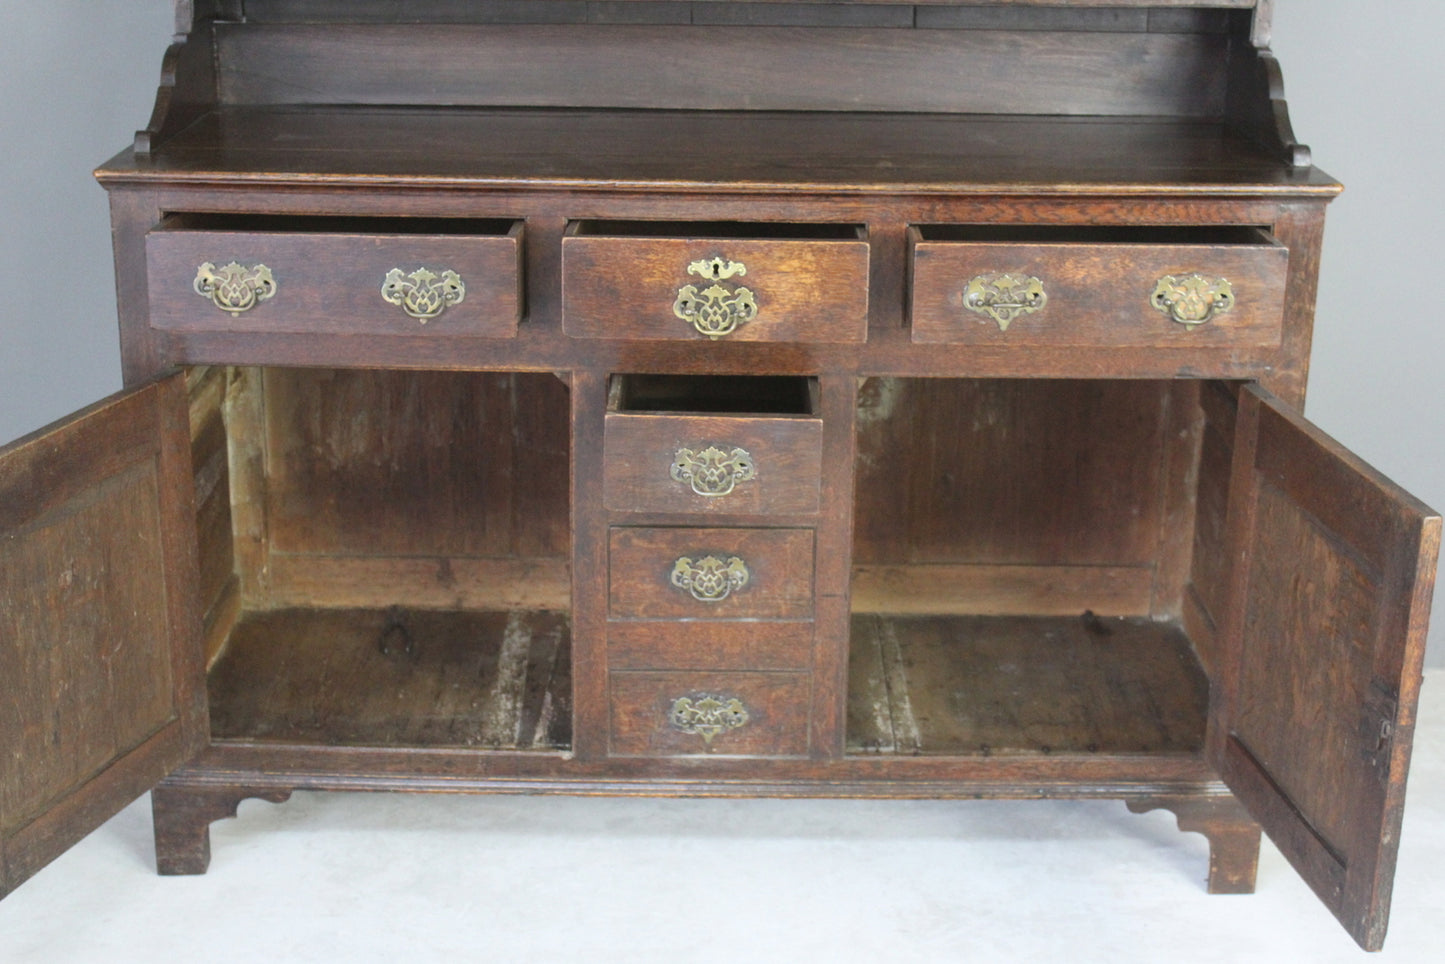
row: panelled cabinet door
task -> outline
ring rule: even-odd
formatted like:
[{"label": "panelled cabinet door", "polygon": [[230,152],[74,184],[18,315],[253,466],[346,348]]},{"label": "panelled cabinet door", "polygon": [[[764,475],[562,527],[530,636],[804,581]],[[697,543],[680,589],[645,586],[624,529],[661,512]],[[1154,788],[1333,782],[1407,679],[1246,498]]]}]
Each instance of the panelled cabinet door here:
[{"label": "panelled cabinet door", "polygon": [[0,859],[0,896],[13,889],[200,749],[206,737],[203,675],[198,642],[195,529],[185,382],[179,375],[113,397],[61,423],[0,450]]},{"label": "panelled cabinet door", "polygon": [[1363,948],[1380,949],[1386,928],[1441,526],[1437,515],[1259,388],[1241,389],[1232,476],[1228,539],[1236,569],[1222,628],[1225,655],[1212,711],[1210,761],[1305,879]]}]

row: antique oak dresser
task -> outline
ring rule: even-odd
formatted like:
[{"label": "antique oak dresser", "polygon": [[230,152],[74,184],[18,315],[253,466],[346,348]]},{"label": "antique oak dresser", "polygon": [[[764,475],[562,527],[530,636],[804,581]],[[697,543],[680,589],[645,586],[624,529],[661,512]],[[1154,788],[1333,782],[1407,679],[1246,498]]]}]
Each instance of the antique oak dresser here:
[{"label": "antique oak dresser", "polygon": [[111,201],[125,391],[0,452],[0,893],[7,892],[130,800],[152,789],[160,872],[203,873],[210,825],[250,796],[281,802],[295,789],[878,797],[1113,798],[1138,811],[1165,807],[1210,840],[1210,890],[1251,891],[1262,826],[1361,946],[1378,949],[1385,933],[1440,526],[1433,513],[1301,418],[1325,207],[1339,189],[1293,137],[1269,40],[1271,0],[976,0],[966,3],[747,3],[545,0],[181,0],[153,117],[129,148],[97,171]]}]

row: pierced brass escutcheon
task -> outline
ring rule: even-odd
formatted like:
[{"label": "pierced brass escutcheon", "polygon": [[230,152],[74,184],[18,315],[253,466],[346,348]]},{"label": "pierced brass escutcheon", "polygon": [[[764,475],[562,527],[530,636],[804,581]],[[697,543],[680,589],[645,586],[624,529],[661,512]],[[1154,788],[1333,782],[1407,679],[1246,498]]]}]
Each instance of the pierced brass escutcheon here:
[{"label": "pierced brass escutcheon", "polygon": [[747,585],[750,579],[750,574],[743,560],[736,556],[729,557],[726,561],[710,555],[695,561],[689,557],[682,557],[676,560],[670,578],[673,585],[688,592],[699,601],[707,603],[719,603]]},{"label": "pierced brass escutcheon", "polygon": [[693,492],[699,495],[714,498],[729,495],[737,484],[753,479],[756,474],[754,462],[746,450],[734,447],[727,453],[714,445],[697,452],[688,448],[677,449],[670,471],[671,478],[675,481],[689,484]]},{"label": "pierced brass escutcheon", "polygon": [[727,730],[740,728],[749,722],[749,714],[740,699],[706,694],[698,694],[692,697],[681,697],[674,702],[669,715],[670,724],[685,733],[701,736],[705,744],[710,746],[714,738]]},{"label": "pierced brass escutcheon", "polygon": [[967,309],[990,317],[997,323],[1001,331],[1007,331],[1010,323],[1021,315],[1040,311],[1047,305],[1047,296],[1042,282],[1038,277],[1008,273],[992,273],[978,276],[970,280],[964,292],[964,305]]},{"label": "pierced brass escutcheon", "polygon": [[1236,302],[1231,283],[1225,278],[1209,278],[1196,273],[1182,276],[1166,276],[1159,279],[1151,297],[1151,302],[1155,308],[1191,330],[1232,309]]},{"label": "pierced brass escutcheon", "polygon": [[211,261],[200,265],[192,287],[197,294],[208,299],[218,308],[235,316],[249,310],[274,296],[278,289],[271,270],[264,263],[248,267],[234,261],[218,269]]},{"label": "pierced brass escutcheon", "polygon": [[747,287],[730,288],[718,282],[746,274],[746,265],[716,257],[690,263],[686,272],[714,283],[700,292],[695,285],[686,285],[679,290],[673,308],[676,317],[691,324],[699,333],[715,340],[729,334],[756,317],[758,308],[754,295]]},{"label": "pierced brass escutcheon", "polygon": [[393,268],[386,275],[381,288],[384,301],[401,307],[406,314],[424,324],[440,315],[449,306],[461,303],[465,296],[465,284],[454,270],[443,270],[440,275],[424,266],[406,276],[400,268]]}]

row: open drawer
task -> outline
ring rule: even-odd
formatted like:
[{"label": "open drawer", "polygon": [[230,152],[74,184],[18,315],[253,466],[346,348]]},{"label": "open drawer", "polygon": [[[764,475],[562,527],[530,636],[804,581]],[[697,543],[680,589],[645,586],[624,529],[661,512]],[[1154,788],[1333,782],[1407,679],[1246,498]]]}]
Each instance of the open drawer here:
[{"label": "open drawer", "polygon": [[698,513],[706,516],[817,513],[820,504],[823,426],[820,415],[817,380],[807,377],[613,375],[605,421],[603,504],[613,511]]}]

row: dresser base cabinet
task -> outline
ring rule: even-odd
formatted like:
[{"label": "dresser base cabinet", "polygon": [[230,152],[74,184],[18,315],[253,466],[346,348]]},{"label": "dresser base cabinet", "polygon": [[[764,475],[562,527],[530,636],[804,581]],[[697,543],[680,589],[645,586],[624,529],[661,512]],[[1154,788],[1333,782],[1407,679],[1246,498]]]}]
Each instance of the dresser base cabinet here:
[{"label": "dresser base cabinet", "polygon": [[[612,659],[605,641],[580,634],[568,568],[569,387],[552,374],[206,368],[169,377],[4,452],[7,640],[52,639],[43,650],[10,642],[5,657],[29,691],[60,699],[66,666],[103,664],[87,713],[137,719],[127,730],[85,725],[39,734],[27,760],[58,753],[87,763],[6,775],[10,799],[35,802],[6,812],[8,887],[50,858],[32,840],[71,841],[169,771],[154,799],[161,869],[175,874],[205,869],[208,823],[249,795],[278,800],[300,788],[799,796],[1118,797],[1139,810],[1165,806],[1212,839],[1211,890],[1249,890],[1258,834],[1228,792],[1239,796],[1362,943],[1379,942],[1398,826],[1439,520],[1257,387],[1232,383],[863,379],[852,424],[858,456],[849,630],[838,640],[789,614],[721,623],[685,619],[660,634],[676,652],[660,671],[620,658],[602,706],[574,705],[574,677]],[[844,751],[834,758],[808,753],[812,647],[845,651]],[[1161,448],[1131,460],[1083,458],[1102,430],[1161,439]],[[708,698],[739,700],[734,712],[678,723],[675,700]],[[1062,516],[1027,502],[1037,474],[1071,494]],[[574,728],[595,719],[613,738],[602,755],[576,753]],[[1027,428],[1042,436],[1036,445],[992,445]],[[878,445],[914,449],[913,461],[882,460]],[[136,512],[151,524],[92,527]],[[914,407],[950,400],[931,421]],[[1115,515],[1144,520],[1122,537]],[[143,707],[132,706],[139,682],[151,683]],[[959,516],[996,517],[990,532]],[[68,481],[94,465],[94,483]]]},{"label": "dresser base cabinet", "polygon": [[1264,1],[628,4],[181,0],[153,116],[132,146],[96,171],[110,198],[125,393],[0,451],[0,886],[6,893],[141,792],[152,789],[160,872],[202,873],[210,860],[208,826],[250,796],[281,802],[297,789],[712,796],[1120,799],[1136,812],[1164,808],[1210,840],[1210,891],[1252,890],[1262,827],[1362,947],[1384,941],[1441,520],[1302,419],[1325,211],[1340,189],[1292,133]]}]

